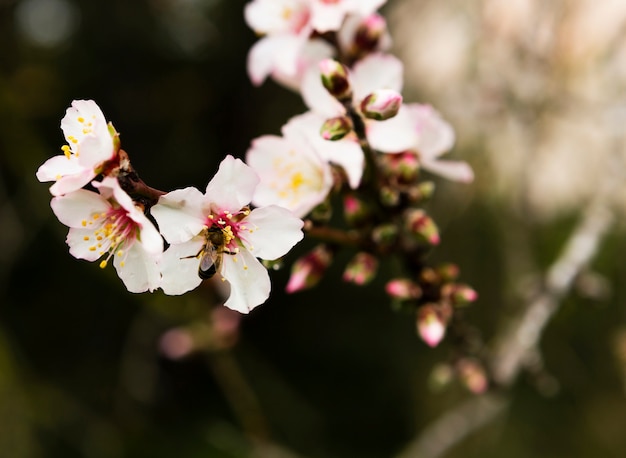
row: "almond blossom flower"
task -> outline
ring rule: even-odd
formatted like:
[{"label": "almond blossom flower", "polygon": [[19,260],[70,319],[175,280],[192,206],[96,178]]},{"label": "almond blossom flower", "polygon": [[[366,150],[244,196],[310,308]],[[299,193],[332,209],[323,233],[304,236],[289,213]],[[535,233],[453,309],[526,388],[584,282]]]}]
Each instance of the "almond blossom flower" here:
[{"label": "almond blossom flower", "polygon": [[154,226],[121,188],[115,178],[105,177],[102,182],[92,182],[93,186],[98,188],[99,193],[81,189],[53,198],[51,202],[52,210],[61,222],[70,227],[67,239],[71,254],[76,258],[94,261],[106,255],[105,259],[101,261],[100,267],[104,268],[112,256],[118,274],[129,291],[136,293],[155,290],[160,284],[160,275],[157,263],[164,247],[162,238]]},{"label": "almond blossom flower", "polygon": [[293,118],[282,128],[283,136],[265,135],[254,140],[246,155],[246,162],[259,175],[260,181],[252,201],[257,206],[274,204],[290,209],[298,218],[307,215],[312,209],[325,200],[333,184],[333,178],[329,161],[341,165],[349,178],[350,185],[355,188],[359,185],[363,170],[363,154],[359,146],[355,141],[348,138],[334,142],[326,141],[320,136],[319,129],[324,119],[315,113],[309,112]]},{"label": "almond blossom flower", "polygon": [[[245,314],[268,299],[271,287],[268,272],[258,259],[274,260],[286,254],[303,236],[302,230],[303,222],[286,209],[278,206],[259,207],[251,211],[246,207],[250,202],[259,180],[255,172],[241,161],[229,155],[222,162],[217,173],[207,186],[205,194],[192,187],[173,191],[161,197],[151,211],[158,224],[162,234],[170,246],[164,254],[161,264],[162,281],[160,286],[166,294],[175,295],[182,294],[198,286],[202,280],[198,275],[200,263],[208,256],[215,256],[214,271],[230,283],[230,296],[225,303],[227,307]],[[220,246],[215,246],[215,233],[220,234]]]},{"label": "almond blossom flower", "polygon": [[322,33],[339,30],[348,15],[367,16],[377,9],[387,0],[253,0],[246,5],[244,13],[246,22],[258,34],[264,36],[251,48],[248,58],[248,72],[253,83],[258,86],[270,75],[279,82],[295,90],[299,88],[300,82],[306,70],[324,58],[332,56],[335,51],[333,47],[323,40],[312,36],[314,32]]},{"label": "almond blossom flower", "polygon": [[440,156],[451,149],[455,140],[455,134],[451,125],[445,121],[435,109],[428,105],[416,104],[404,104],[396,116],[388,120],[367,125],[367,136],[371,146],[378,151],[389,153],[396,153],[411,151],[418,155],[421,167],[431,172],[449,179],[467,183],[473,181],[473,171],[467,163],[462,161],[441,160]]},{"label": "almond blossom flower", "polygon": [[105,162],[115,158],[119,149],[118,134],[110,123],[108,124],[102,112],[96,103],[91,100],[74,100],[61,121],[61,127],[68,144],[61,148],[64,154],[53,157],[46,161],[37,171],[37,178],[41,181],[57,181],[50,187],[50,192],[56,196],[68,193],[79,189],[90,182],[100,172],[99,168]]}]

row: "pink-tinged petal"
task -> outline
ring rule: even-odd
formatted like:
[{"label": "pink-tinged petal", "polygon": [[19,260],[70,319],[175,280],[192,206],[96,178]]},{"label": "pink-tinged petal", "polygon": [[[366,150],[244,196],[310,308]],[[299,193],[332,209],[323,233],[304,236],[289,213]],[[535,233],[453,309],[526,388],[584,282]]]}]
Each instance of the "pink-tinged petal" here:
[{"label": "pink-tinged petal", "polygon": [[122,189],[117,179],[112,177],[106,177],[100,182],[95,181],[91,184],[97,188],[102,196],[107,199],[113,197],[120,206],[127,211],[128,216],[134,221],[143,225],[147,219],[144,215],[142,210],[138,209],[131,197]]},{"label": "pink-tinged petal", "polygon": [[254,256],[264,259],[273,260],[285,255],[291,248],[303,238],[303,231],[302,233],[303,222],[290,211],[278,206],[268,206],[255,209],[246,217],[244,221],[250,232],[241,235],[247,247]]},{"label": "pink-tinged petal", "polygon": [[140,229],[138,241],[143,247],[143,249],[147,254],[158,255],[163,252],[163,240],[161,235],[149,219],[144,216],[143,222],[137,221],[140,225]]},{"label": "pink-tinged petal", "polygon": [[372,13],[377,10],[385,4],[387,0],[349,0],[350,6],[350,12],[362,15],[368,15]]},{"label": "pink-tinged petal", "polygon": [[71,255],[78,259],[83,259],[92,262],[98,259],[102,256],[102,252],[94,249],[94,243],[93,239],[94,229],[92,228],[87,229],[79,228],[70,228],[66,240],[69,247],[69,251]]},{"label": "pink-tinged petal", "polygon": [[251,47],[247,57],[247,67],[248,75],[253,84],[259,87],[272,72],[274,68],[274,53],[280,49],[280,41],[272,38],[273,37],[264,37],[259,40]]},{"label": "pink-tinged petal", "polygon": [[113,140],[108,131],[101,134],[98,137],[93,134],[85,137],[81,142],[79,146],[79,154],[78,158],[79,162],[83,167],[90,168],[94,168],[103,162],[111,159],[115,156],[116,152],[114,148]]},{"label": "pink-tinged petal", "polygon": [[43,164],[39,168],[36,174],[38,180],[42,182],[55,181],[66,175],[77,174],[83,171],[84,169],[78,162],[77,158],[73,155],[69,158],[64,155],[58,155],[49,159]]},{"label": "pink-tinged petal", "polygon": [[304,75],[301,87],[301,94],[306,105],[313,111],[327,118],[339,116],[345,114],[345,109],[324,87],[321,81],[320,71],[318,66],[312,66]]},{"label": "pink-tinged petal", "polygon": [[83,169],[82,171],[76,174],[68,175],[60,178],[49,189],[52,195],[57,196],[73,192],[80,189],[94,179],[96,175],[92,169]]},{"label": "pink-tinged petal", "polygon": [[74,100],[61,121],[61,127],[72,152],[79,153],[80,164],[86,167],[92,167],[105,160],[110,159],[114,152],[113,140],[108,130],[106,119],[97,104],[91,100]]},{"label": "pink-tinged petal", "polygon": [[418,142],[416,148],[422,158],[436,158],[451,149],[455,141],[455,132],[451,125],[443,119],[435,109],[428,105],[410,104],[407,107],[414,126],[418,134]]},{"label": "pink-tinged petal", "polygon": [[200,235],[184,243],[170,245],[170,246],[163,254],[160,261],[160,269],[162,277],[160,285],[166,295],[180,295],[199,286],[202,280],[198,275],[199,259],[195,257],[201,249],[205,242],[205,238]]},{"label": "pink-tinged petal", "polygon": [[357,62],[353,68],[352,82],[354,93],[354,98],[358,103],[366,96],[372,92],[379,89],[391,89],[401,93],[403,82],[403,65],[401,61],[395,57],[388,54],[377,53],[372,54]]},{"label": "pink-tinged petal", "polygon": [[146,251],[142,243],[134,243],[131,247],[120,256],[115,255],[114,260],[114,265],[119,277],[121,278],[128,291],[134,293],[139,293],[147,291],[153,291],[159,287],[161,282],[161,276],[158,262],[159,256]]},{"label": "pink-tinged petal", "polygon": [[379,151],[387,153],[397,153],[409,150],[415,150],[419,141],[419,136],[411,116],[411,112],[406,105],[403,105],[396,116],[390,119],[383,121],[374,121],[368,122],[366,127],[368,140],[372,148]]},{"label": "pink-tinged petal", "polygon": [[268,299],[271,288],[271,284],[268,272],[256,258],[250,253],[244,249],[236,255],[225,255],[223,262],[222,275],[230,284],[231,289],[229,298],[224,305],[233,310],[246,314],[257,306],[263,303]]},{"label": "pink-tinged petal", "polygon": [[291,69],[285,74],[280,66],[276,66],[271,73],[272,79],[278,83],[296,92],[300,91],[303,79],[308,70],[316,66],[322,60],[333,56],[336,50],[327,42],[318,38],[308,39],[296,50],[295,73],[292,66],[287,68]]},{"label": "pink-tinged petal", "polygon": [[425,170],[451,180],[466,183],[471,183],[474,179],[474,174],[472,169],[467,163],[462,161],[442,160],[430,160],[422,162],[422,165]]},{"label": "pink-tinged petal", "polygon": [[259,34],[296,33],[308,20],[308,11],[307,2],[302,0],[253,0],[246,5],[244,9],[244,18],[249,27]]},{"label": "pink-tinged petal", "polygon": [[209,183],[206,188],[205,201],[214,205],[221,211],[227,210],[233,213],[236,213],[251,202],[256,187],[259,182],[259,177],[253,169],[240,160],[228,155],[221,163],[217,173]]},{"label": "pink-tinged petal", "polygon": [[105,212],[110,208],[110,204],[97,193],[86,190],[80,189],[65,195],[56,197],[51,200],[51,206],[53,211],[61,223],[69,227],[76,228],[86,227],[87,221],[91,219],[93,214],[99,214]]},{"label": "pink-tinged petal", "polygon": [[191,187],[173,191],[160,197],[158,203],[151,208],[151,214],[156,220],[160,231],[164,238],[170,243],[180,243],[187,242],[201,232],[205,225],[205,216],[202,212],[204,201],[204,196],[198,189]]}]

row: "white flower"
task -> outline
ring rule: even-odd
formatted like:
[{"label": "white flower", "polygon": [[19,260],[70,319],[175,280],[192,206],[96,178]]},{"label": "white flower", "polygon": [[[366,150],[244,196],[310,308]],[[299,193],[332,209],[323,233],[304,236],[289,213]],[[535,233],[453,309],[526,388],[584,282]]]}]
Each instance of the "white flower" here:
[{"label": "white flower", "polygon": [[[159,226],[161,233],[171,246],[164,254],[161,265],[162,281],[161,286],[166,294],[182,294],[198,286],[202,280],[198,275],[200,259],[212,254],[222,260],[214,265],[217,273],[230,283],[231,291],[225,306],[245,314],[268,299],[271,287],[268,272],[256,258],[274,260],[287,253],[304,236],[301,230],[303,222],[286,209],[278,206],[261,207],[250,211],[246,206],[250,203],[259,179],[253,170],[241,161],[229,155],[222,162],[217,173],[209,183],[204,194],[192,187],[173,191],[161,197],[151,211]],[[222,243],[217,247],[212,240],[217,232]]]},{"label": "white flower", "polygon": [[350,185],[354,188],[358,187],[363,172],[364,162],[363,154],[357,142],[349,138],[336,141],[327,141],[322,138],[319,131],[324,119],[311,111],[291,119],[282,129],[283,137],[268,135],[255,139],[246,155],[246,163],[259,174],[260,182],[254,194],[253,204],[260,206],[274,204],[287,208],[297,216],[302,217],[309,213],[313,208],[325,200],[333,184],[333,179],[329,161],[342,166],[346,173]]},{"label": "white flower", "polygon": [[52,157],[39,168],[36,175],[40,181],[57,181],[50,187],[50,192],[56,196],[68,193],[79,189],[90,182],[99,172],[98,168],[105,162],[116,157],[118,148],[115,143],[114,139],[117,135],[112,125],[108,124],[102,112],[95,102],[91,100],[74,100],[61,121],[61,127],[68,144],[62,147],[63,155]]},{"label": "white flower", "polygon": [[105,177],[102,182],[92,182],[99,189],[99,194],[85,189],[80,189],[52,199],[51,206],[55,214],[62,223],[70,227],[67,239],[71,254],[76,258],[94,261],[106,255],[100,265],[103,269],[114,255],[114,265],[118,274],[129,291],[136,293],[158,288],[160,281],[158,261],[163,249],[162,238],[154,226],[121,188],[115,178]]},{"label": "white flower", "polygon": [[452,126],[444,120],[436,110],[429,105],[413,104],[402,105],[396,116],[388,120],[367,125],[367,136],[371,146],[378,151],[389,153],[397,153],[407,151],[413,151],[419,156],[420,164],[424,169],[449,179],[467,183],[473,181],[474,176],[471,167],[465,162],[461,161],[441,160],[439,157],[451,149],[455,140],[455,135]]}]

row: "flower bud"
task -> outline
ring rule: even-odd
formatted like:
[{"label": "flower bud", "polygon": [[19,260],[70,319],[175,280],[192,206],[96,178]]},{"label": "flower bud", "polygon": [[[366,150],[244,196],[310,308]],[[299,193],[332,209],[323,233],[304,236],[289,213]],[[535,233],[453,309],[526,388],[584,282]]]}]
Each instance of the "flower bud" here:
[{"label": "flower bud", "polygon": [[489,384],[485,370],[481,363],[474,359],[466,358],[458,361],[456,368],[461,381],[469,391],[475,394],[483,394],[487,389]]},{"label": "flower bud", "polygon": [[389,89],[380,89],[371,93],[364,98],[361,103],[360,106],[361,111],[366,118],[381,121],[389,119],[396,116],[402,104],[402,96],[396,91]]},{"label": "flower bud", "polygon": [[331,118],[325,121],[322,126],[320,130],[321,135],[325,140],[334,141],[339,140],[343,138],[352,131],[352,124],[348,117],[342,116],[338,116],[340,117]]},{"label": "flower bud", "polygon": [[445,335],[447,322],[440,314],[435,304],[427,304],[418,308],[417,317],[417,329],[418,333],[424,342],[431,347],[434,347],[438,345]]},{"label": "flower bud", "polygon": [[402,279],[400,278],[389,281],[384,288],[388,295],[394,299],[403,300],[407,300],[418,299],[422,294],[421,287],[409,279]]},{"label": "flower bud", "polygon": [[455,376],[453,368],[448,364],[443,363],[439,363],[432,369],[429,375],[428,382],[429,386],[432,391],[440,391],[448,387],[452,382]]},{"label": "flower bud", "polygon": [[451,263],[445,263],[437,266],[436,269],[437,274],[438,274],[443,282],[448,282],[456,280],[458,278],[460,271],[459,267],[455,264]]},{"label": "flower bud", "polygon": [[363,55],[377,48],[381,39],[385,34],[387,30],[387,25],[383,16],[375,13],[366,17],[359,26],[354,37],[354,48],[353,52],[357,55]]},{"label": "flower bud", "polygon": [[379,192],[379,197],[381,204],[387,207],[394,207],[398,205],[400,201],[400,192],[396,189],[390,186],[382,186]]},{"label": "flower bud", "polygon": [[372,231],[371,239],[378,245],[381,246],[389,246],[395,243],[397,239],[398,235],[398,229],[396,225],[391,223],[377,226]]},{"label": "flower bud", "polygon": [[319,64],[319,68],[321,72],[321,80],[323,85],[331,95],[341,102],[348,100],[352,97],[352,90],[349,79],[348,69],[339,62],[332,59],[324,59]]},{"label": "flower bud", "polygon": [[405,216],[405,224],[407,229],[419,240],[424,240],[433,245],[439,244],[440,240],[438,229],[434,221],[428,216],[424,210],[420,209],[410,209]]},{"label": "flower bud", "polygon": [[369,253],[363,252],[358,252],[348,264],[344,272],[343,277],[343,281],[354,283],[358,285],[363,285],[369,283],[376,275],[378,267],[378,259]]},{"label": "flower bud", "polygon": [[372,212],[370,206],[365,202],[357,197],[353,194],[346,194],[343,199],[344,207],[344,217],[348,225],[353,226],[359,226],[365,223],[370,219]]},{"label": "flower bud", "polygon": [[329,265],[331,264],[333,256],[332,252],[325,244],[320,244],[307,254],[298,259],[292,266],[290,278],[286,287],[286,292],[291,293],[299,291],[313,287],[320,281]]},{"label": "flower bud", "polygon": [[477,300],[478,296],[477,292],[472,288],[468,285],[464,284],[454,284],[451,296],[451,300],[455,306],[465,306]]}]

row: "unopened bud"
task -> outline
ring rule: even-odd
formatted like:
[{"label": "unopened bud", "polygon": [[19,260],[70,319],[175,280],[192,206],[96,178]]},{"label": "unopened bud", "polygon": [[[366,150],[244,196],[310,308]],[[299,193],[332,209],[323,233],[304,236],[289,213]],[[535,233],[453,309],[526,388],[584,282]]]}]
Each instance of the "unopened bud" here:
[{"label": "unopened bud", "polygon": [[403,300],[409,300],[418,299],[422,294],[421,287],[409,279],[395,279],[388,282],[385,287],[386,293],[394,299]]},{"label": "unopened bud", "polygon": [[343,281],[350,282],[360,285],[368,284],[376,275],[378,267],[378,259],[369,253],[363,252],[358,252],[347,265],[343,275]]},{"label": "unopened bud", "polygon": [[461,381],[469,391],[475,394],[483,394],[487,389],[489,384],[485,370],[482,364],[475,359],[465,358],[457,362],[457,371]]},{"label": "unopened bud", "polygon": [[426,181],[417,184],[413,186],[409,189],[407,193],[411,202],[416,203],[423,203],[430,200],[435,190],[435,183],[431,181]]},{"label": "unopened bud", "polygon": [[370,219],[372,212],[370,206],[365,202],[357,197],[353,194],[346,194],[343,199],[344,207],[344,217],[347,223],[351,226],[359,226],[365,223]]},{"label": "unopened bud", "polygon": [[352,131],[352,124],[348,117],[342,116],[338,116],[340,117],[331,118],[325,121],[320,129],[320,133],[322,137],[326,140],[334,141],[339,140],[343,138]]},{"label": "unopened bud", "polygon": [[384,17],[378,14],[371,14],[365,18],[359,26],[355,35],[354,41],[355,53],[359,55],[369,52],[377,48],[381,39],[387,31],[387,26]]},{"label": "unopened bud", "polygon": [[331,95],[341,102],[349,99],[352,97],[352,90],[349,79],[348,69],[339,62],[332,59],[324,59],[319,63],[319,67],[321,74],[321,80],[323,85]]},{"label": "unopened bud", "polygon": [[431,347],[434,347],[438,345],[445,335],[447,322],[438,312],[438,308],[432,304],[427,304],[419,307],[417,314],[417,329],[418,333],[424,342]]},{"label": "unopened bud", "polygon": [[396,116],[402,104],[402,96],[396,91],[389,89],[379,89],[366,96],[362,101],[360,105],[361,111],[366,118],[381,121],[389,119]]},{"label": "unopened bud", "polygon": [[438,229],[433,219],[429,217],[423,209],[410,209],[405,216],[405,225],[409,232],[416,236],[417,239],[424,240],[430,244],[435,245],[439,244],[440,240]]},{"label": "unopened bud", "polygon": [[475,290],[468,285],[464,284],[455,284],[451,297],[452,302],[456,306],[465,306],[477,300],[478,294]]},{"label": "unopened bud", "polygon": [[333,256],[332,252],[325,244],[320,244],[307,254],[298,259],[292,266],[290,278],[286,287],[286,292],[291,293],[314,287],[320,281],[329,265],[331,264]]},{"label": "unopened bud", "polygon": [[448,282],[456,280],[458,278],[460,271],[459,267],[455,264],[451,263],[444,263],[437,266],[435,270],[440,277],[443,282]]},{"label": "unopened bud", "polygon": [[384,224],[376,227],[372,230],[372,239],[377,245],[382,246],[389,246],[395,243],[397,239],[398,235],[398,227],[394,224]]},{"label": "unopened bud", "polygon": [[390,186],[382,186],[379,192],[379,197],[381,204],[387,207],[393,207],[397,206],[400,202],[400,191]]},{"label": "unopened bud", "polygon": [[416,154],[409,151],[393,154],[384,154],[380,156],[379,163],[381,171],[386,177],[391,178],[400,183],[405,184],[413,183],[417,179],[420,169],[420,165],[419,160]]}]

